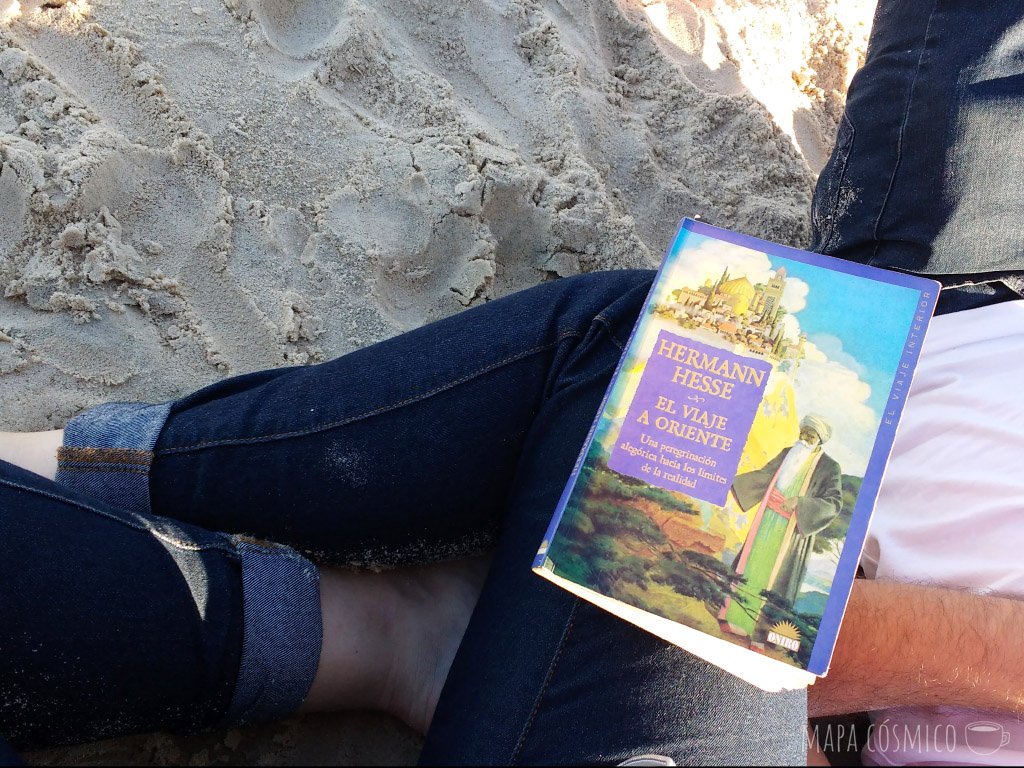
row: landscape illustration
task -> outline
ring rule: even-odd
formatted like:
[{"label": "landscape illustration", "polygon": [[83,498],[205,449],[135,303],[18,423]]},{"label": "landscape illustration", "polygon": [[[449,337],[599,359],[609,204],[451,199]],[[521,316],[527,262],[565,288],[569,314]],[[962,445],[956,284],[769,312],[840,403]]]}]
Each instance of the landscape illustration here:
[{"label": "landscape illustration", "polygon": [[918,292],[689,232],[680,234],[657,281],[605,407],[547,553],[546,566],[560,576],[615,599],[802,668],[808,664],[875,442],[900,365]]}]

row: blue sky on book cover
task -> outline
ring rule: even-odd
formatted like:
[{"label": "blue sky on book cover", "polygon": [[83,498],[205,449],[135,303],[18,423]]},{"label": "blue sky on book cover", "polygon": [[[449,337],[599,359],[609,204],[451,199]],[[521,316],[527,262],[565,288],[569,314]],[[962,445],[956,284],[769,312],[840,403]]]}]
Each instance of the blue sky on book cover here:
[{"label": "blue sky on book cover", "polygon": [[561,576],[613,598],[820,674],[826,668],[877,490],[937,293],[934,282],[811,254],[685,220],[669,250],[537,560]]}]

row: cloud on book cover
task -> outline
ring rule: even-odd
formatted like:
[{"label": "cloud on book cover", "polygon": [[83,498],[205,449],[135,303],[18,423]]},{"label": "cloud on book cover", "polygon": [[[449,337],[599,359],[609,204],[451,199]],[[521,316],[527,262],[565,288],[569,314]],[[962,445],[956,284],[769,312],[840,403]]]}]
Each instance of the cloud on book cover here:
[{"label": "cloud on book cover", "polygon": [[[839,462],[844,473],[863,476],[873,447],[873,438],[880,422],[880,415],[870,402],[874,390],[868,380],[871,371],[844,348],[841,339],[831,334],[810,333],[804,345],[804,357],[793,382],[797,408],[800,415],[815,413],[822,415],[833,426],[833,437],[827,448],[828,453]],[[798,316],[790,314],[781,319],[787,338],[797,339],[802,331]]]},{"label": "cloud on book cover", "polygon": [[806,300],[810,290],[808,284],[800,279],[791,276],[787,278],[785,288],[782,295],[781,302],[783,307],[787,312],[792,314],[798,312],[806,306]]},{"label": "cloud on book cover", "polygon": [[871,386],[861,377],[865,370],[856,360],[842,350],[842,345],[836,340],[837,346],[833,345],[828,355],[816,344],[808,341],[805,346],[805,357],[794,380],[794,393],[799,414],[816,413],[824,417],[833,428],[833,436],[825,449],[840,465],[845,474],[864,476],[880,417],[869,403],[872,392]]},{"label": "cloud on book cover", "polygon": [[[723,241],[705,238],[695,234],[689,234],[685,242],[687,253],[686,257],[678,260],[669,277],[672,286],[699,287],[707,280],[715,281],[722,275],[723,265],[728,265],[729,278],[746,277],[752,284],[765,283],[775,274],[775,269],[766,253]],[[788,313],[797,313],[805,307],[810,288],[802,279],[788,276],[781,303]]]},{"label": "cloud on book cover", "polygon": [[823,333],[809,334],[809,342],[813,344],[819,352],[830,359],[839,363],[850,369],[862,378],[866,378],[868,374],[867,367],[845,350],[841,339],[833,334]]}]

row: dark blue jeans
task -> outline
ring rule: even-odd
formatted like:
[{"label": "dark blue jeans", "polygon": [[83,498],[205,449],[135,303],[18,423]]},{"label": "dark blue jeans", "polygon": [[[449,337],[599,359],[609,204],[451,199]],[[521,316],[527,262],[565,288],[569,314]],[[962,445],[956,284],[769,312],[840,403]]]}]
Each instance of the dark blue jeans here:
[{"label": "dark blue jeans", "polygon": [[[282,716],[296,707],[313,677],[320,632],[314,561],[374,564],[432,560],[496,548],[495,562],[442,696],[423,754],[424,763],[615,763],[645,751],[667,755],[682,763],[799,763],[804,759],[804,694],[767,695],[537,579],[528,568],[649,284],[650,274],[618,271],[547,284],[320,366],[270,371],[225,381],[170,405],[94,409],[70,424],[57,484],[0,463],[0,732],[18,746],[64,743],[153,729],[194,730]],[[820,180],[814,204],[815,246],[837,256],[941,277],[946,311],[1016,297],[1021,273],[1024,153],[1017,129],[1024,93],[1024,12],[1014,3],[882,0],[866,65],[854,80],[835,151]]]},{"label": "dark blue jeans", "polygon": [[[315,670],[320,618],[300,552],[318,560],[375,564],[444,559],[496,548],[495,562],[442,696],[422,760],[440,763],[612,763],[652,750],[684,762],[794,762],[804,757],[804,692],[769,695],[581,601],[531,574],[530,564],[646,294],[653,272],[608,272],[550,283],[316,367],[282,369],[226,380],[168,406],[106,406],[88,412],[68,425],[57,484],[5,466],[0,477],[0,540],[8,550],[0,643],[3,649],[0,729],[19,746],[81,740],[138,730],[199,728],[283,716],[299,704]],[[208,531],[229,531],[282,542],[293,549],[264,548],[251,540]],[[250,648],[247,637],[271,636],[284,629],[288,639]],[[273,672],[276,694],[253,693],[255,682]]]},{"label": "dark blue jeans", "polygon": [[877,7],[865,63],[852,80],[832,155],[819,179],[812,207],[813,250],[858,262],[930,276],[952,289],[941,292],[939,314],[1020,297],[1024,292],[1024,136],[1024,3],[988,0],[881,0]]}]

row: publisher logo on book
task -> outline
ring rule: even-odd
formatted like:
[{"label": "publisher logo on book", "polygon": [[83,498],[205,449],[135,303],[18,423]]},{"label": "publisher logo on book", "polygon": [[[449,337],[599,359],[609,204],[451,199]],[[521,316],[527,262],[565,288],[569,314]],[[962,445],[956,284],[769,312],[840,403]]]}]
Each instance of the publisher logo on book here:
[{"label": "publisher logo on book", "polygon": [[767,642],[790,651],[795,652],[799,652],[801,635],[799,630],[795,625],[788,621],[780,621],[771,627],[768,632],[766,638]]}]

